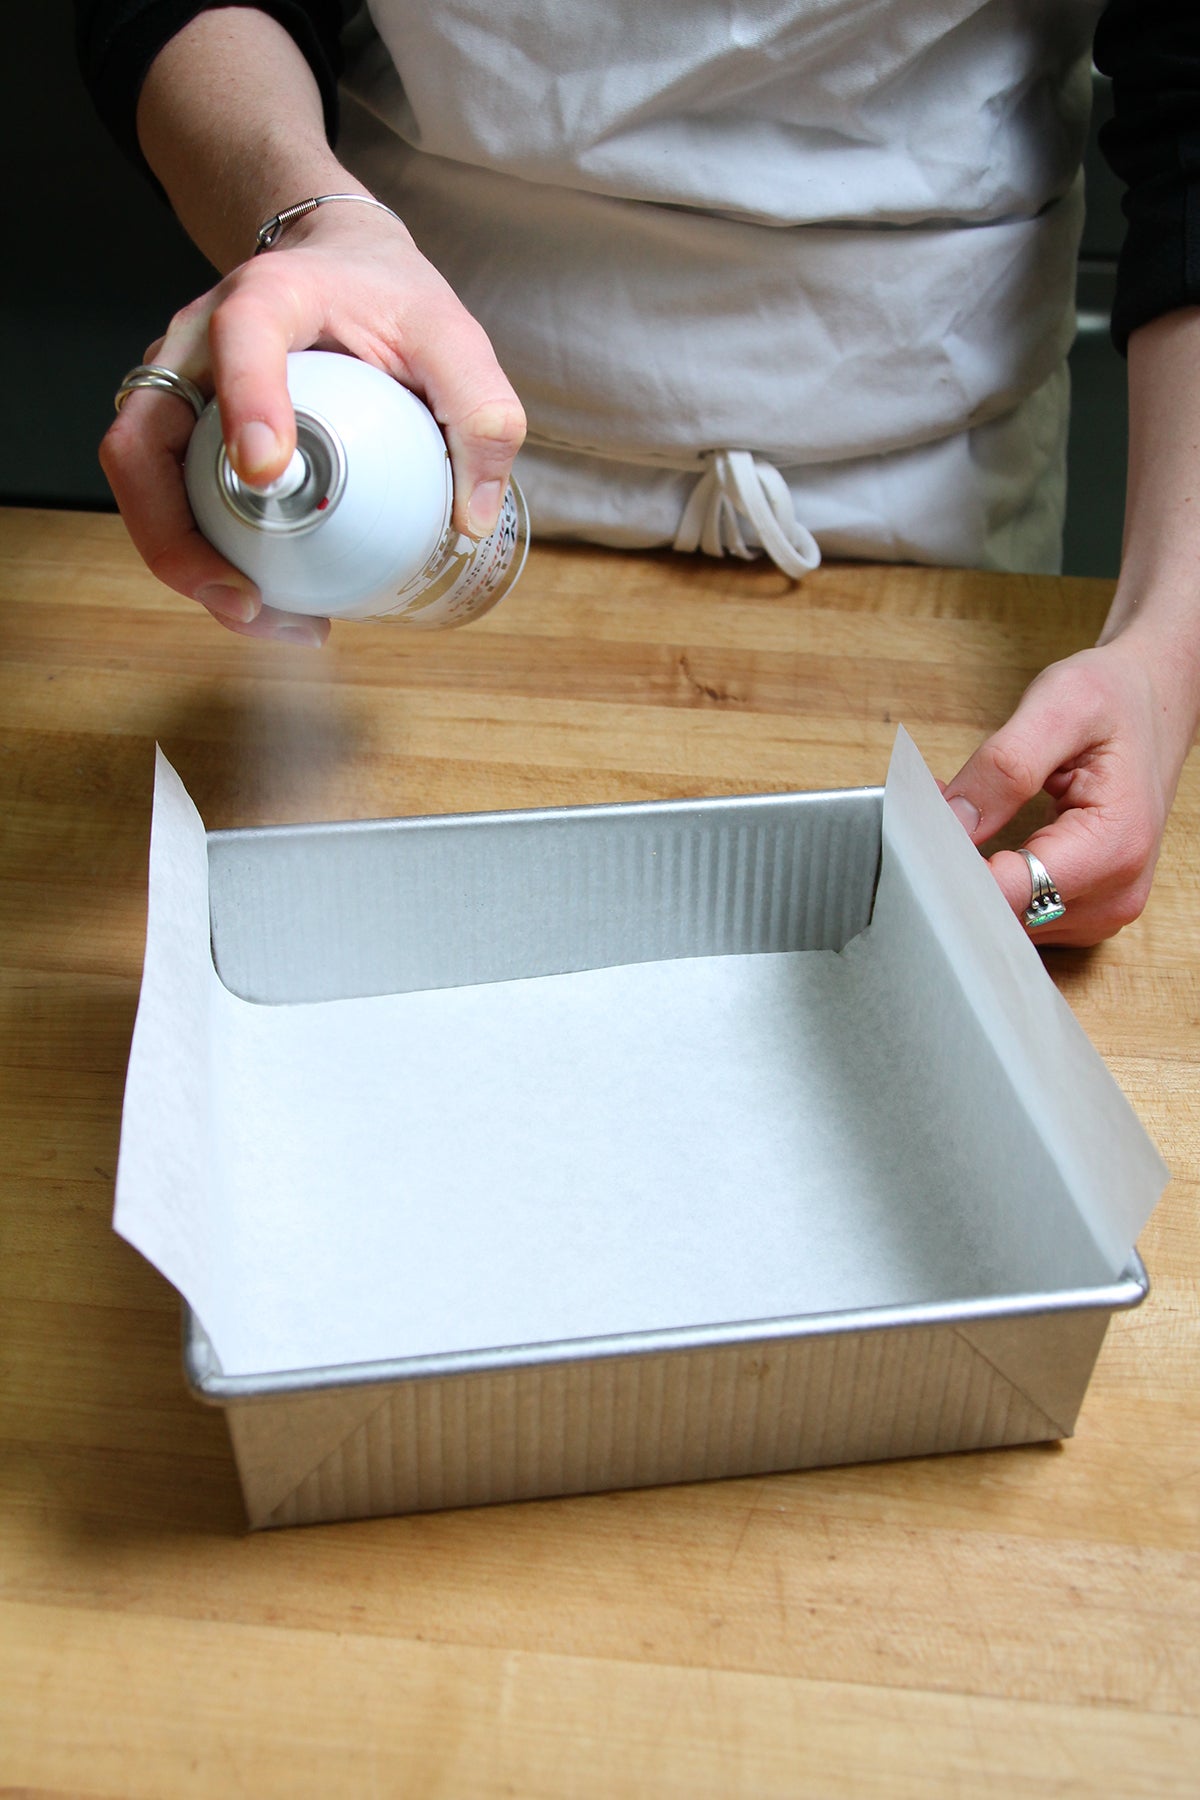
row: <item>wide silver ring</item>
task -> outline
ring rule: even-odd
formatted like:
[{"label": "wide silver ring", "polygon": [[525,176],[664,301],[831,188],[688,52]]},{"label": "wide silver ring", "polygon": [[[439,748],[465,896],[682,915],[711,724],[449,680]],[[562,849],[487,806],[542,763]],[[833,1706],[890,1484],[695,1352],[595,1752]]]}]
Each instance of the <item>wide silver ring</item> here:
[{"label": "wide silver ring", "polygon": [[183,400],[192,408],[197,420],[205,409],[205,401],[198,387],[188,378],[164,366],[141,364],[130,370],[119,385],[114,398],[115,410],[119,413],[128,396],[137,389],[148,388],[172,394]]},{"label": "wide silver ring", "polygon": [[1023,915],[1023,922],[1028,929],[1033,930],[1062,918],[1067,909],[1055,884],[1044,865],[1036,855],[1025,848],[1018,851],[1026,860],[1031,876],[1031,898],[1029,906]]}]

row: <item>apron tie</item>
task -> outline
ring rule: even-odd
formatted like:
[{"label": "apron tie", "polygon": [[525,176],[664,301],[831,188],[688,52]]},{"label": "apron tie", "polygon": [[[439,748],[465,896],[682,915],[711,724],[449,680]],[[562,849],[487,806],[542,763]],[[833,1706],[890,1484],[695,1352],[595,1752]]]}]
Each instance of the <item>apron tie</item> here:
[{"label": "apron tie", "polygon": [[754,559],[761,551],[748,545],[742,530],[742,519],[752,526],[762,550],[790,577],[797,580],[820,565],[821,552],[810,531],[796,519],[791,493],[777,468],[746,451],[722,450],[713,453],[688,500],[673,545],[680,553],[701,550],[711,556],[734,555],[745,560]]}]

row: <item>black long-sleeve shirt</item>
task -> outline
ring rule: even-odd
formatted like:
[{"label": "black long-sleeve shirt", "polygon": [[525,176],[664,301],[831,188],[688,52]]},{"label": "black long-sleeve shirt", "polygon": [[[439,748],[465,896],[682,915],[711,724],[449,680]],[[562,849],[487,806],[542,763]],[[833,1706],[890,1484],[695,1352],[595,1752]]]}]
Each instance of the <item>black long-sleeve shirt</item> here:
[{"label": "black long-sleeve shirt", "polygon": [[[1113,79],[1114,117],[1100,133],[1100,148],[1126,188],[1124,207],[1128,225],[1118,270],[1112,334],[1120,349],[1139,326],[1180,307],[1200,304],[1200,5],[1194,0],[1109,0],[1096,31],[1095,56],[1098,67]],[[161,47],[197,13],[231,0],[75,0],[79,60],[86,85],[113,139],[139,163],[135,110],[143,78]],[[343,0],[233,0],[269,14],[289,32],[311,66],[322,96],[327,135],[335,142],[338,118],[337,85],[342,65],[340,36],[349,7]]]},{"label": "black long-sleeve shirt", "polygon": [[1200,7],[1195,0],[1110,0],[1097,29],[1094,52],[1097,66],[1113,80],[1114,117],[1100,131],[1099,145],[1115,174],[1127,185],[1123,203],[1128,229],[1121,253],[1113,318],[1113,337],[1122,349],[1132,331],[1156,317],[1186,305],[1200,304]]}]

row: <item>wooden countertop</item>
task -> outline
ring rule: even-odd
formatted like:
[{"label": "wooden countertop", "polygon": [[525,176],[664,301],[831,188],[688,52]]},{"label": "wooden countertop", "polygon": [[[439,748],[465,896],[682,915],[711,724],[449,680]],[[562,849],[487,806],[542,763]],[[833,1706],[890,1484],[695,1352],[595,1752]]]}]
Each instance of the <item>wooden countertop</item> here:
[{"label": "wooden countertop", "polygon": [[1140,1245],[1155,1286],[1145,1307],[1114,1320],[1073,1441],[1065,1444],[248,1536],[224,1424],[183,1392],[176,1296],[109,1228],[124,1071],[140,976],[153,741],[162,741],[210,826],[877,784],[899,720],[944,777],[1001,720],[1037,667],[1092,640],[1106,606],[1106,584],[888,568],[827,567],[795,589],[763,566],[537,547],[517,592],[476,628],[428,638],[387,627],[341,626],[323,654],[233,639],[142,571],[115,517],[12,511],[0,515],[0,753],[5,1020],[0,1218],[0,1791],[45,1795],[733,1796],[1195,1795],[1200,1764],[1200,1400],[1198,757],[1186,770],[1149,911],[1098,953],[1050,953],[1049,968],[1162,1148],[1176,1176]]}]

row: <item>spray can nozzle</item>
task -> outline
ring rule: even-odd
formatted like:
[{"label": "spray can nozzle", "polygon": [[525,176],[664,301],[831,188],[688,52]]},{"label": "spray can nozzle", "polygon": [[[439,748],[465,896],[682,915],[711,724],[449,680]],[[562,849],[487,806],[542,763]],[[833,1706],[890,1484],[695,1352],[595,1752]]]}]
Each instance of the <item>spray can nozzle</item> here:
[{"label": "spray can nozzle", "polygon": [[303,487],[309,476],[309,462],[298,444],[286,469],[273,482],[255,489],[263,499],[282,499],[290,497]]},{"label": "spray can nozzle", "polygon": [[252,487],[240,479],[222,445],[218,460],[218,485],[223,499],[238,518],[257,529],[273,532],[294,532],[309,529],[328,516],[340,496],[345,482],[345,457],[341,440],[328,424],[309,413],[296,410],[297,446],[284,472],[266,487]]}]

